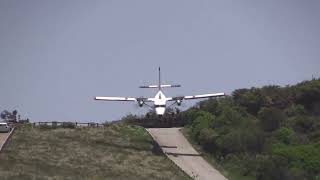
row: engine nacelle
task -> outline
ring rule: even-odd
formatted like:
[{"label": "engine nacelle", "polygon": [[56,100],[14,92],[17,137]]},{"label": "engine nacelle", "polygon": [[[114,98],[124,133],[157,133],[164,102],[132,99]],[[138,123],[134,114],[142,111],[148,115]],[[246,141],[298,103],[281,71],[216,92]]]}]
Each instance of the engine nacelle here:
[{"label": "engine nacelle", "polygon": [[176,101],[177,105],[180,106],[182,102],[183,101],[179,99],[177,100]]},{"label": "engine nacelle", "polygon": [[142,100],[138,100],[138,103],[139,107],[142,107],[144,103],[144,101]]}]

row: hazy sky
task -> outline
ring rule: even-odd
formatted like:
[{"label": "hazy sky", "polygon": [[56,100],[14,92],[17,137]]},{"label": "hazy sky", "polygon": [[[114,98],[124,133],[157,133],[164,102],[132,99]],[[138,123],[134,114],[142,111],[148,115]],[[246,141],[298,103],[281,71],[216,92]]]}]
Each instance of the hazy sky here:
[{"label": "hazy sky", "polygon": [[[129,113],[141,113],[134,103],[114,102],[98,102],[93,100],[93,96],[153,96],[156,91],[149,89],[138,89],[138,85],[153,84],[157,82],[157,67],[161,65],[163,78],[166,83],[180,83],[182,88],[164,90],[167,95],[188,95],[223,91],[229,93],[238,88],[267,85],[271,84],[286,85],[320,76],[320,0],[267,0],[263,1],[247,0],[221,1],[167,0],[156,1],[150,0],[137,1],[107,0],[96,1],[64,0],[0,0],[0,111],[18,109],[23,117],[28,117],[34,121],[96,121],[115,120]],[[189,102],[187,107],[195,103]]]}]

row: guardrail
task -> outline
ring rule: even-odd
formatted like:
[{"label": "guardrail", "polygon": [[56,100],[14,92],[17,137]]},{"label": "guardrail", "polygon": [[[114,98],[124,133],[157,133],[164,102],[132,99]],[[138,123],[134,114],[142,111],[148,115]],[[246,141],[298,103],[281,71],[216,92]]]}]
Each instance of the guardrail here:
[{"label": "guardrail", "polygon": [[31,124],[34,126],[39,126],[43,125],[55,127],[71,126],[80,127],[103,127],[107,125],[108,124],[104,124],[92,122],[85,123],[81,122],[63,122],[53,121],[51,122],[32,122]]}]

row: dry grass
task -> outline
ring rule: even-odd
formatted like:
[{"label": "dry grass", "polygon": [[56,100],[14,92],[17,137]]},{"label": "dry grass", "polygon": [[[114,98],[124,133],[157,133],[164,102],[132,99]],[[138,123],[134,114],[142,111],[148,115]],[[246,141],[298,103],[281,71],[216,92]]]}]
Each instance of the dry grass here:
[{"label": "dry grass", "polygon": [[0,156],[0,179],[71,179],[175,179],[190,179],[182,172],[169,160],[161,154],[155,153],[154,148],[153,141],[144,129],[125,126],[123,125],[110,125],[112,126],[101,128],[78,128],[74,129],[58,128],[53,129],[51,128],[24,126],[17,128],[8,145]]}]

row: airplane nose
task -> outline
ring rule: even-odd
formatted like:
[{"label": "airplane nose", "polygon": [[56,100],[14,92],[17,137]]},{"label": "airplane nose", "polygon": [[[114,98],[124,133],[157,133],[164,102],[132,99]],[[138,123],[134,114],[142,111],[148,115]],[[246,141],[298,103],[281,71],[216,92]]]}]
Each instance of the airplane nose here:
[{"label": "airplane nose", "polygon": [[165,112],[165,108],[161,107],[159,107],[154,110],[156,110],[156,114],[159,115],[163,115]]}]

